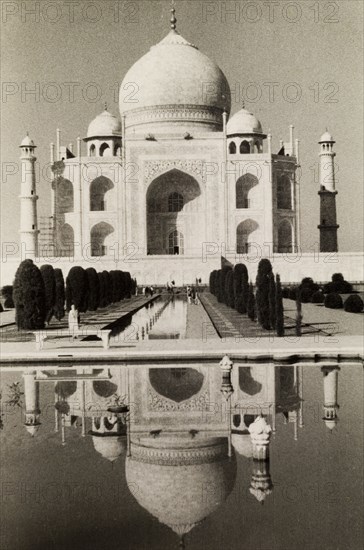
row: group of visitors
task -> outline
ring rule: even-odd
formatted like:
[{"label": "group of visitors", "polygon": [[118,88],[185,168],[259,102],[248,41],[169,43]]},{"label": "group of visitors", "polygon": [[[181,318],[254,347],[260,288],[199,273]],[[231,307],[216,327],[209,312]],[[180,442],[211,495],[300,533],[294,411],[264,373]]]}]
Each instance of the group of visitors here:
[{"label": "group of visitors", "polygon": [[154,290],[153,286],[145,286],[147,287],[143,287],[142,292],[143,296],[148,296],[152,297],[154,294]]},{"label": "group of visitors", "polygon": [[187,293],[187,300],[189,304],[199,305],[199,300],[198,293],[195,287],[193,285],[192,287],[188,286],[187,287],[186,291]]}]

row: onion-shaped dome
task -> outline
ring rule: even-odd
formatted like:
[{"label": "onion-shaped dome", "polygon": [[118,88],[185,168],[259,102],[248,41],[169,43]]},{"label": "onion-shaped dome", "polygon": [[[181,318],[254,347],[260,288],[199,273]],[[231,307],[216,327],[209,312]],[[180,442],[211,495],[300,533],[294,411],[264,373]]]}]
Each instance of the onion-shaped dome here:
[{"label": "onion-shaped dome", "polygon": [[[180,536],[187,533],[220,507],[231,492],[234,485],[236,474],[236,461],[234,455],[230,460],[227,456],[227,450],[226,439],[192,440],[189,447],[186,440],[182,448],[174,441],[162,440],[163,448],[159,447],[150,447],[132,444],[131,449],[131,456],[126,461],[126,477],[129,488],[140,505],[161,522],[169,527]],[[206,494],[201,492],[205,486]]]},{"label": "onion-shaped dome", "polygon": [[36,147],[33,140],[28,136],[30,135],[27,134],[22,141],[20,147]]},{"label": "onion-shaped dome", "polygon": [[95,433],[92,437],[93,444],[96,451],[104,458],[112,462],[113,462],[126,451],[126,436],[120,436],[116,434],[106,434],[108,435],[101,434],[97,435]]},{"label": "onion-shaped dome", "polygon": [[120,136],[121,132],[121,123],[118,118],[112,115],[109,111],[105,110],[93,119],[89,125],[87,134],[87,138],[96,137],[105,137]]},{"label": "onion-shaped dome", "polygon": [[327,131],[325,131],[323,135],[321,137],[319,143],[327,143],[325,142],[335,143],[335,142],[331,134]]},{"label": "onion-shaped dome", "polygon": [[231,95],[227,79],[217,64],[181,36],[176,30],[172,29],[166,37],[135,63],[127,73],[120,87],[120,113],[126,115],[126,130],[133,128],[133,132],[169,132],[177,122],[180,134],[197,125],[213,131],[222,130],[222,115],[225,110],[229,115],[231,104]]},{"label": "onion-shaped dome", "polygon": [[262,134],[263,132],[262,127],[260,122],[254,115],[244,108],[233,115],[227,124],[227,135],[236,135],[249,134],[247,135],[256,134]]}]

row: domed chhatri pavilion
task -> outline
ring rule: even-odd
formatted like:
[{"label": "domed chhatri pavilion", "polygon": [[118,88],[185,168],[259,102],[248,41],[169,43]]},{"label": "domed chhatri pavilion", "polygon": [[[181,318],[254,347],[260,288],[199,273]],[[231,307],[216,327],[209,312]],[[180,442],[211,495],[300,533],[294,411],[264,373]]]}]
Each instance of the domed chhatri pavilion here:
[{"label": "domed chhatri pavilion", "polygon": [[[259,120],[244,107],[230,117],[231,95],[226,76],[215,63],[177,32],[175,13],[172,8],[171,29],[167,36],[134,64],[125,76],[120,88],[120,120],[106,109],[89,124],[86,138],[77,140],[77,151],[62,145],[58,129],[56,145],[51,144],[51,161],[54,177],[52,185],[52,212],[46,240],[38,230],[36,211],[36,194],[34,173],[35,145],[28,137],[21,145],[22,159],[29,177],[23,184],[21,195],[22,220],[21,237],[27,251],[43,257],[53,254],[79,263],[96,262],[102,270],[121,262],[124,268],[131,270],[140,283],[164,283],[170,277],[182,284],[202,277],[204,283],[223,255],[235,264],[245,254],[259,255],[295,253],[300,245],[299,218],[299,187],[296,174],[299,163],[299,141],[294,139],[294,127],[290,126],[290,140],[286,143],[281,141],[278,153],[273,155],[271,133],[265,133]],[[320,186],[321,213],[320,226],[322,252],[337,251],[337,226],[336,222],[333,138],[326,132],[320,141],[321,181],[329,184]],[[287,279],[302,276],[288,273],[285,261]],[[297,265],[288,267],[297,271]]]}]

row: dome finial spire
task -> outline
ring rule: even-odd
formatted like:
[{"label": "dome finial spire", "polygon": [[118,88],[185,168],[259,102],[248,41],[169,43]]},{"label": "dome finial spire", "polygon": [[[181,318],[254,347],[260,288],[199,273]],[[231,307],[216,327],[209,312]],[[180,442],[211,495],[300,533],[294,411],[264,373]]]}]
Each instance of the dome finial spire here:
[{"label": "dome finial spire", "polygon": [[106,101],[104,104],[105,111],[109,110],[108,109],[108,105]]},{"label": "dome finial spire", "polygon": [[176,30],[176,26],[177,20],[175,14],[176,11],[174,5],[174,0],[172,0],[171,3],[171,17],[170,21],[171,27],[172,30]]}]

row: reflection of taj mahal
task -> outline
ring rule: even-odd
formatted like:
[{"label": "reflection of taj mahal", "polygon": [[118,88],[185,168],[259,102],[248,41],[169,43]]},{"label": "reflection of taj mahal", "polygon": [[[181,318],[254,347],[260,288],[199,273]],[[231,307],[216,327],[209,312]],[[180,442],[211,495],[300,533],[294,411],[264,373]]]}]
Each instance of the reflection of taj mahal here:
[{"label": "reflection of taj mahal", "polygon": [[[25,422],[27,430],[33,436],[42,428],[41,395],[40,388],[53,390],[55,431],[60,433],[62,445],[67,445],[67,432],[74,427],[84,437],[91,438],[94,449],[103,458],[113,463],[125,460],[126,477],[129,489],[143,508],[182,537],[221,506],[233,489],[236,476],[236,453],[242,457],[251,473],[249,492],[260,503],[274,490],[270,472],[270,431],[290,432],[289,437],[296,441],[299,428],[303,428],[303,391],[302,366],[275,367],[271,365],[247,365],[236,363],[227,380],[223,378],[218,364],[192,364],[184,366],[139,365],[135,367],[79,367],[65,371],[49,368],[34,371],[30,369],[24,373],[25,401]],[[331,430],[336,420],[337,398],[338,371],[330,368],[323,370],[325,422]]]},{"label": "reflection of taj mahal", "polygon": [[[177,278],[180,282],[190,282],[202,274],[204,279],[214,266],[201,266],[203,253],[215,249],[213,261],[219,262],[220,253],[236,255],[256,254],[266,245],[273,254],[295,253],[300,245],[299,220],[299,186],[296,175],[299,164],[299,145],[291,125],[289,142],[281,142],[276,154],[272,149],[272,134],[264,132],[258,119],[244,107],[231,116],[231,93],[226,77],[217,65],[176,31],[176,20],[172,9],[171,29],[168,35],[133,65],[125,76],[120,88],[120,105],[121,121],[106,109],[89,124],[83,147],[78,137],[77,150],[62,144],[58,129],[56,145],[51,144],[52,184],[52,215],[49,222],[47,248],[42,231],[39,239],[36,212],[36,191],[30,175],[24,184],[21,195],[22,215],[21,238],[28,252],[72,258],[78,261],[113,262],[122,259],[139,264],[128,267],[145,282],[165,282],[166,277]],[[333,138],[327,131],[321,138],[321,251],[337,251]],[[23,164],[34,165],[35,144],[27,136],[21,145]]]}]

